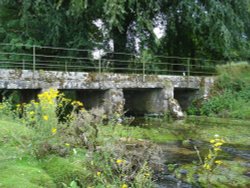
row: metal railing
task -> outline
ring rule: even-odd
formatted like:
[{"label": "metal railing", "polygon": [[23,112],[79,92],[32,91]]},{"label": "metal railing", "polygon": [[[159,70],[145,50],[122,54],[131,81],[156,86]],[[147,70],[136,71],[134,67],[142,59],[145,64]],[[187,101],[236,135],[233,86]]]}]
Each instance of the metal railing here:
[{"label": "metal railing", "polygon": [[150,58],[134,54],[107,52],[101,54],[100,51],[96,51],[99,58],[94,55],[94,50],[55,47],[30,45],[14,44],[16,45],[0,43],[0,69],[13,69],[34,70],[32,71],[41,70],[63,71],[70,72],[68,71],[80,72],[96,72],[100,73],[104,72],[125,73],[132,73],[146,75],[150,74],[165,75],[184,75],[188,76],[193,75],[215,75],[215,65],[225,63],[222,61],[190,58],[162,56],[150,56]]}]

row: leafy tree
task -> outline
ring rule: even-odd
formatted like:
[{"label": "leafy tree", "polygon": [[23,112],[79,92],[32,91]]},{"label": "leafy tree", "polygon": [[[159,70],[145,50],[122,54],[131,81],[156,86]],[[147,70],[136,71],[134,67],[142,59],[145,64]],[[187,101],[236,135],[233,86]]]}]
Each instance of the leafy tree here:
[{"label": "leafy tree", "polygon": [[[146,51],[156,55],[179,56],[220,59],[234,59],[249,58],[249,46],[250,28],[249,24],[250,12],[250,0],[230,0],[226,1],[218,0],[148,0],[141,1],[135,0],[96,0],[94,1],[86,0],[0,0],[0,38],[1,42],[10,43],[38,44],[43,45],[60,46],[91,49],[98,47],[109,49],[108,44],[111,39],[113,42],[114,52],[131,52],[142,53]],[[164,30],[164,36],[158,40],[153,30],[157,26],[163,26]],[[101,30],[93,23],[97,20],[101,20],[103,24]],[[111,58],[126,58],[119,55]]]},{"label": "leafy tree", "polygon": [[242,51],[248,50],[247,41],[250,35],[246,33],[249,20],[249,13],[247,10],[249,0],[243,0],[235,1],[231,0],[227,1],[217,0],[210,0],[206,1],[202,0],[186,0],[184,1],[164,1],[161,7],[161,10],[166,17],[167,23],[166,34],[162,41],[161,49],[167,49],[169,55],[185,56],[192,57],[209,57],[215,59],[222,59],[238,58],[242,57]]},{"label": "leafy tree", "polygon": [[89,21],[85,20],[93,20],[94,15],[92,11],[96,8],[94,3],[93,6],[89,6],[82,0],[70,0],[72,1],[60,0],[56,1],[52,0],[25,0],[21,1],[3,0],[0,4],[0,31],[1,31],[0,35],[1,41],[8,43],[15,43],[34,44],[58,46],[65,46],[79,48],[90,48],[92,40],[91,32],[93,29],[93,24]]},{"label": "leafy tree", "polygon": [[106,0],[104,8],[104,14],[103,19],[108,27],[109,28],[110,36],[114,41],[114,52],[129,51],[135,51],[135,45],[134,41],[136,36],[141,41],[140,46],[142,48],[146,46],[150,46],[153,40],[154,35],[153,32],[153,20],[155,16],[160,9],[159,5],[159,1],[151,0],[138,1],[132,0]]}]

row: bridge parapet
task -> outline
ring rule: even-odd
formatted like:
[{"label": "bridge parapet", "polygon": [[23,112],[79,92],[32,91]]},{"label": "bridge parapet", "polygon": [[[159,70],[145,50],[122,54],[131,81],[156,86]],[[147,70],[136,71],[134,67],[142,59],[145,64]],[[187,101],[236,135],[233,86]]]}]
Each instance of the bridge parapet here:
[{"label": "bridge parapet", "polygon": [[[207,96],[209,92],[210,87],[214,80],[214,77],[186,76],[147,75],[131,74],[103,73],[70,72],[48,71],[15,70],[6,69],[4,70],[0,70],[0,89],[5,89],[9,90],[17,89],[21,90],[28,89],[43,89],[54,88],[64,90],[101,90],[105,91],[103,102],[100,106],[104,106],[110,113],[116,111],[120,113],[124,110],[124,105],[128,108],[135,109],[135,111],[140,112],[140,108],[138,111],[138,105],[144,106],[142,110],[148,113],[163,113],[169,110],[169,100],[174,98],[174,88],[194,89],[199,91],[199,96]],[[131,100],[126,102],[127,101],[124,99]],[[137,102],[140,100],[144,102]],[[112,108],[110,105],[112,102]]]},{"label": "bridge parapet", "polygon": [[106,73],[100,73],[74,72],[45,71],[18,70],[8,70],[0,69],[0,88],[5,89],[19,89],[28,88],[32,89],[54,87],[60,89],[98,89],[121,88],[162,88],[169,84],[176,88],[186,88],[199,89],[204,86],[205,86],[206,82],[213,83],[215,77],[193,76],[181,76],[159,75],[149,75],[143,76],[139,74],[128,74]]}]

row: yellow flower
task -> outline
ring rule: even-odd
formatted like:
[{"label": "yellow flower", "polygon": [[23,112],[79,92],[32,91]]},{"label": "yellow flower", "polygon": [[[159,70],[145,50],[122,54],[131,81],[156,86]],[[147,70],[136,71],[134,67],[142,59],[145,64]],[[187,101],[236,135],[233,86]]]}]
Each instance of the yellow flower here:
[{"label": "yellow flower", "polygon": [[124,184],[120,187],[123,188],[128,188],[128,185],[126,184]]},{"label": "yellow flower", "polygon": [[211,166],[208,164],[204,164],[203,167],[207,170],[211,170]]},{"label": "yellow flower", "polygon": [[43,118],[46,122],[49,118],[47,115],[44,115]]},{"label": "yellow flower", "polygon": [[73,105],[81,107],[83,106],[83,103],[79,101],[74,101],[70,104]]},{"label": "yellow flower", "polygon": [[116,162],[119,166],[121,164],[125,161],[121,159],[117,159]]},{"label": "yellow flower", "polygon": [[217,147],[213,149],[215,150],[213,151],[221,151],[221,149]]},{"label": "yellow flower", "polygon": [[46,104],[46,103],[53,104],[55,103],[55,99],[58,97],[59,93],[58,91],[54,89],[49,89],[51,90],[42,93],[38,95],[38,97],[41,102],[41,103]]},{"label": "yellow flower", "polygon": [[150,175],[150,173],[145,173],[144,175],[145,177],[149,177]]},{"label": "yellow flower", "polygon": [[34,111],[30,111],[29,113],[30,115],[34,115],[36,113]]},{"label": "yellow flower", "polygon": [[51,131],[53,135],[56,134],[57,130],[56,128],[52,128]]},{"label": "yellow flower", "polygon": [[219,160],[217,160],[216,159],[215,164],[221,165],[223,162]]},{"label": "yellow flower", "polygon": [[218,147],[223,145],[223,143],[222,142],[218,142],[213,145],[216,147]]},{"label": "yellow flower", "polygon": [[212,139],[210,141],[211,144],[215,143],[215,141],[216,140]]},{"label": "yellow flower", "polygon": [[101,174],[101,172],[99,170],[96,174],[98,175],[96,176],[100,176]]},{"label": "yellow flower", "polygon": [[209,153],[207,157],[209,159],[213,158],[211,157],[213,156]]},{"label": "yellow flower", "polygon": [[71,145],[69,143],[65,143],[65,146],[69,147]]}]

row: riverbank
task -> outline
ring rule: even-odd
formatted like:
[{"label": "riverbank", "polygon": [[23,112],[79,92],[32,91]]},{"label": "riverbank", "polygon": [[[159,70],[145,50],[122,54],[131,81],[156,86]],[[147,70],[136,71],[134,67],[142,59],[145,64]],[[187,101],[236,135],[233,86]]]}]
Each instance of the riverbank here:
[{"label": "riverbank", "polygon": [[[137,148],[143,148],[141,151],[149,147],[151,153],[161,150],[161,155],[157,155],[163,157],[157,160],[161,165],[162,171],[157,168],[154,169],[156,174],[145,169],[140,176],[144,177],[145,174],[152,173],[149,178],[157,179],[160,177],[174,177],[176,181],[195,183],[191,176],[198,173],[190,169],[197,167],[199,159],[193,146],[196,145],[201,152],[201,158],[204,159],[207,154],[209,147],[209,141],[215,134],[219,134],[225,141],[222,151],[219,158],[224,164],[218,169],[215,174],[227,172],[230,168],[230,178],[223,177],[221,184],[216,182],[216,186],[220,187],[226,181],[228,185],[233,181],[241,181],[240,187],[247,187],[248,183],[250,170],[248,165],[250,158],[244,158],[250,155],[248,148],[250,148],[249,137],[250,139],[249,126],[247,120],[242,124],[237,123],[223,119],[218,120],[212,119],[210,125],[208,119],[189,117],[186,122],[174,122],[170,123],[158,119],[149,121],[143,126],[113,125],[102,125],[98,127],[100,134],[97,140],[97,148],[102,147],[107,148],[113,147],[119,142],[118,147],[121,148],[126,145]],[[87,182],[96,181],[100,180],[99,185],[104,184],[99,177],[100,173],[106,173],[100,166],[110,169],[114,167],[109,160],[103,160],[103,156],[96,152],[95,157],[84,148],[69,146],[64,147],[70,151],[64,157],[62,153],[51,153],[39,160],[30,153],[32,147],[31,141],[35,134],[31,127],[27,127],[15,122],[0,120],[0,137],[1,135],[0,147],[1,155],[0,160],[0,164],[2,171],[0,178],[1,186],[4,187],[73,187],[74,183],[81,181]],[[180,175],[181,170],[187,170],[187,177],[183,179]],[[115,185],[105,182],[112,187],[122,186],[120,182]],[[201,186],[205,186],[202,174],[200,172],[201,182]],[[113,156],[111,161],[116,164],[117,157]],[[217,122],[228,122],[221,125]],[[202,122],[207,122],[203,126]],[[141,155],[136,156],[141,158]],[[115,150],[121,152],[121,150]],[[170,183],[168,179],[167,183]]]},{"label": "riverbank", "polygon": [[246,120],[250,120],[250,67],[249,63],[245,62],[238,62],[236,63],[230,63],[226,65],[220,66],[217,67],[218,75],[213,87],[210,92],[210,94],[206,100],[197,99],[193,101],[193,105],[188,109],[188,115],[199,115],[204,116],[226,118],[230,118]]}]

